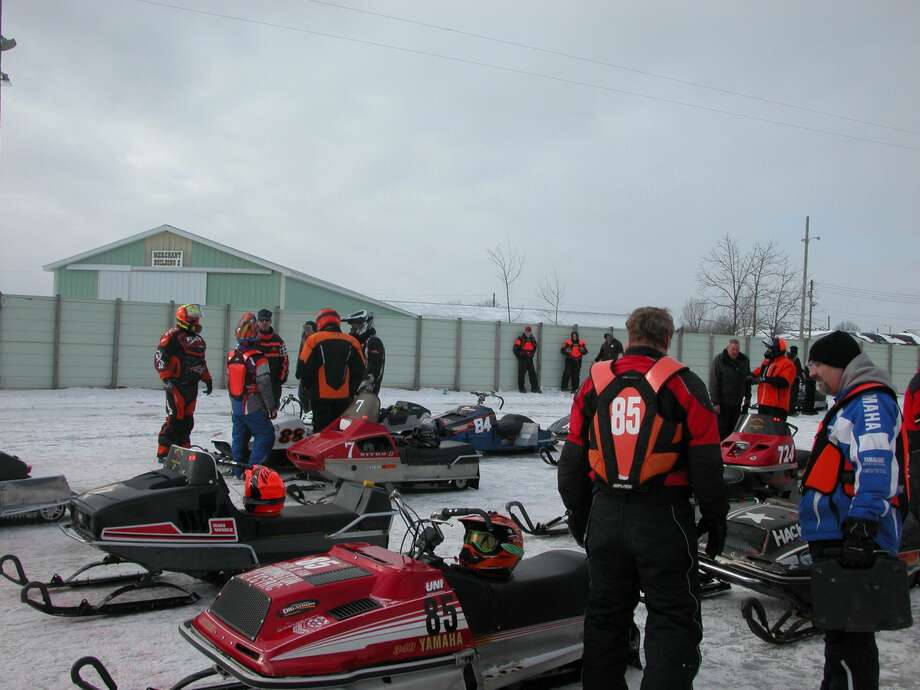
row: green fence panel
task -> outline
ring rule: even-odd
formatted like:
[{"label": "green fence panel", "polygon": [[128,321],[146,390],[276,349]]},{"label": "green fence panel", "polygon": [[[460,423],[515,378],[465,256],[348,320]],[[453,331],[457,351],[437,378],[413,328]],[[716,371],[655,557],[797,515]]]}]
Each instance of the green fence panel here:
[{"label": "green fence panel", "polygon": [[10,295],[2,295],[0,306],[0,387],[15,389],[38,388],[46,389],[52,387],[52,367],[55,299],[50,297],[34,297]]}]

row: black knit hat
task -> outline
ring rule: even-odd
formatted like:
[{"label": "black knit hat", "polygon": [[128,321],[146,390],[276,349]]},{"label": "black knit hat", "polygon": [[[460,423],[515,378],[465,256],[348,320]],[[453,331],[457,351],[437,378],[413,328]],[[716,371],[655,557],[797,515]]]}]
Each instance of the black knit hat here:
[{"label": "black knit hat", "polygon": [[861,353],[859,344],[850,334],[843,331],[837,330],[817,340],[809,350],[809,361],[820,363],[833,367],[844,369],[856,357]]},{"label": "black knit hat", "polygon": [[271,320],[273,315],[272,311],[263,308],[259,310],[257,316],[259,320]]}]

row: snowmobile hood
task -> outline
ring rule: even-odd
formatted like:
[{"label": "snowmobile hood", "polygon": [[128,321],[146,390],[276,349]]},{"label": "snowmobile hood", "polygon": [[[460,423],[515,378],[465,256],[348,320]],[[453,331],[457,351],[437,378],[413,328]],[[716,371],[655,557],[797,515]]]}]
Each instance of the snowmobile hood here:
[{"label": "snowmobile hood", "polygon": [[287,450],[289,460],[296,465],[298,460],[305,459],[323,460],[329,457],[335,457],[342,458],[351,457],[355,443],[369,437],[377,437],[384,436],[390,439],[390,434],[384,425],[365,419],[353,419],[343,417],[325,429],[294,444]]},{"label": "snowmobile hood", "polygon": [[[440,570],[379,547],[359,542],[335,547],[326,553],[279,563],[236,576],[228,582],[210,608],[179,629],[190,642],[225,667],[243,669],[261,679],[298,678],[352,673],[367,667],[402,662],[454,653],[472,645],[471,633],[454,594]],[[257,687],[274,687],[270,681]]]}]

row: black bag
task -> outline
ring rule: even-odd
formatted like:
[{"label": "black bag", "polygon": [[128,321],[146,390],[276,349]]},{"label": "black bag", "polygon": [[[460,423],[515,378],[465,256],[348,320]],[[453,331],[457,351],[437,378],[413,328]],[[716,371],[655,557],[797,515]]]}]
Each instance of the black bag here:
[{"label": "black bag", "polygon": [[839,630],[853,632],[871,632],[903,629],[912,626],[911,606],[906,563],[892,556],[879,556],[872,567],[862,569],[846,568],[835,560],[827,560],[816,563],[812,568],[811,588],[814,611],[813,621],[815,626],[827,630]]}]

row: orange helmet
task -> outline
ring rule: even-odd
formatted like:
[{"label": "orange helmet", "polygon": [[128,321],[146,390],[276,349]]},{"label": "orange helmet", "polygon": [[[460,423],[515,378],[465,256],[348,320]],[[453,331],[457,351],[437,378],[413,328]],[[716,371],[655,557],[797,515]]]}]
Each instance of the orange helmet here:
[{"label": "orange helmet", "polygon": [[317,314],[316,321],[316,330],[321,331],[331,325],[338,327],[340,327],[341,321],[340,316],[336,310],[331,308],[324,308]]},{"label": "orange helmet", "polygon": [[191,332],[197,333],[201,331],[201,326],[200,321],[202,314],[199,304],[183,304],[177,308],[176,315],[176,323],[178,327]]},{"label": "orange helmet", "polygon": [[464,543],[459,555],[459,562],[461,566],[481,575],[505,578],[510,577],[512,571],[520,561],[524,552],[523,534],[519,526],[503,515],[489,511],[490,525],[480,515],[470,515],[459,519],[465,528]]},{"label": "orange helmet", "polygon": [[277,472],[267,467],[259,465],[255,465],[245,471],[244,478],[245,489],[244,494],[244,504],[247,511],[256,515],[267,516],[276,516],[281,514],[285,500],[285,486],[283,480]]},{"label": "orange helmet", "polygon": [[238,342],[245,343],[256,341],[259,337],[258,323],[255,316],[252,312],[247,311],[242,314],[240,318],[235,332],[235,336]]}]

